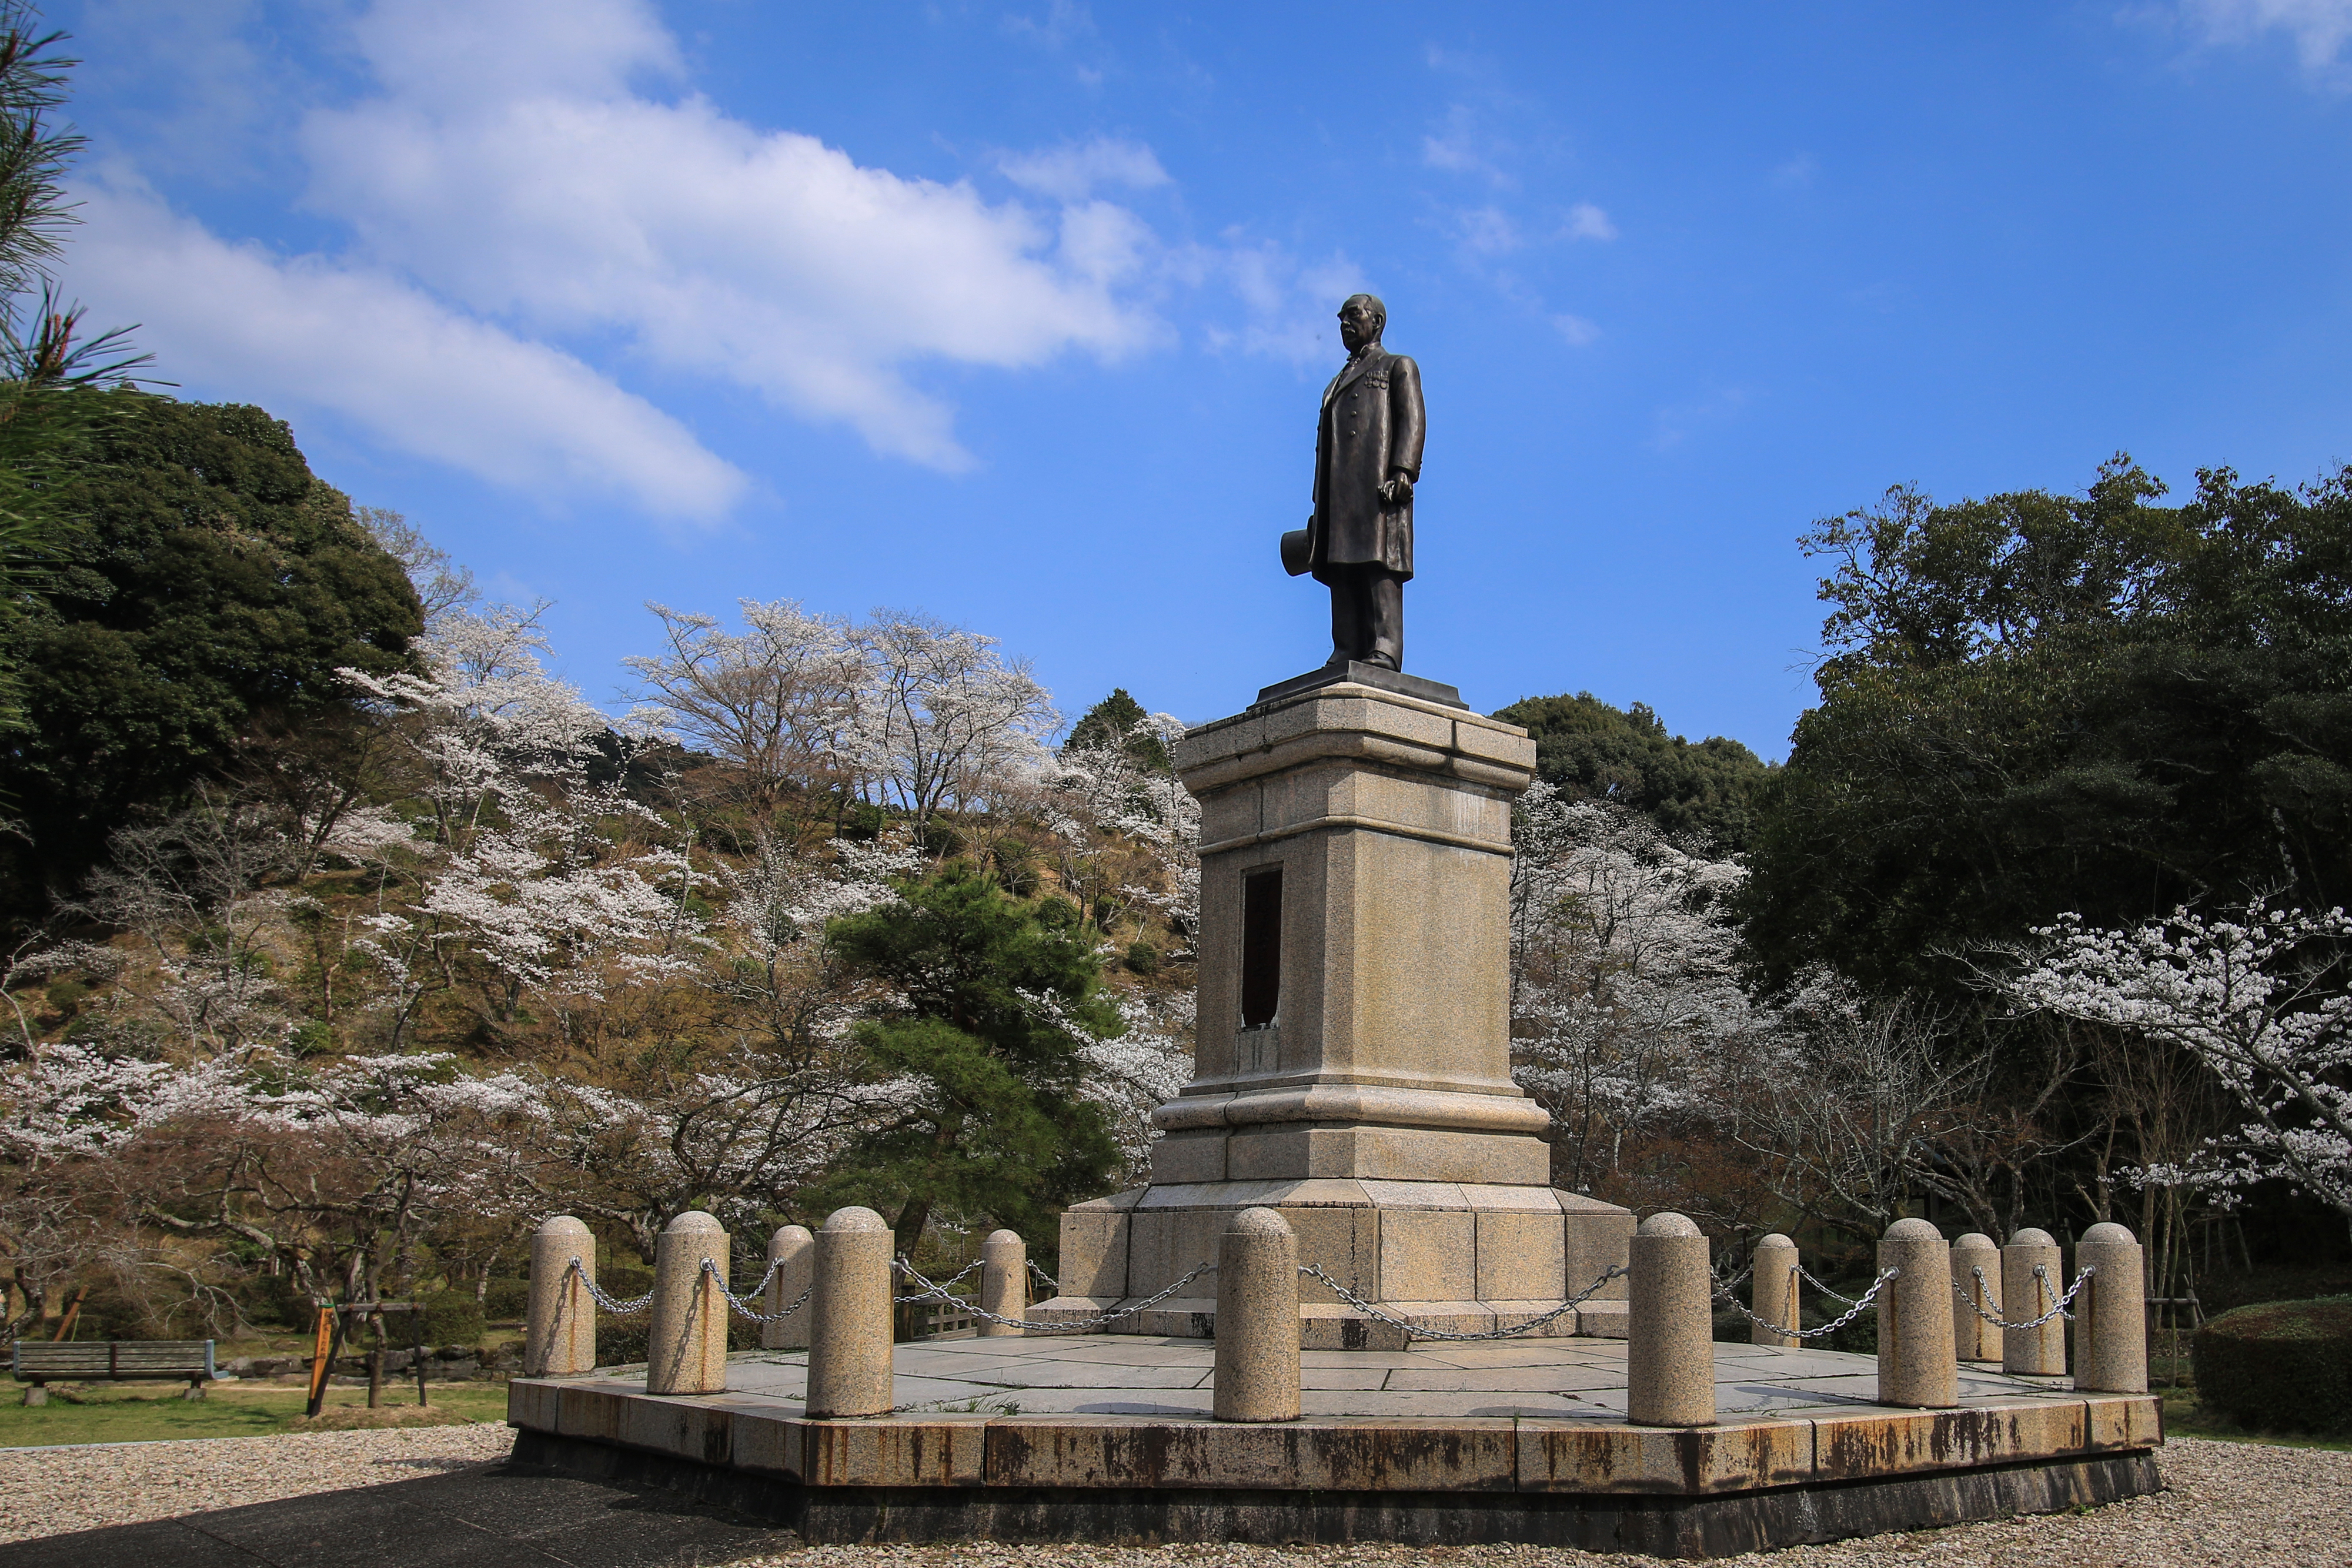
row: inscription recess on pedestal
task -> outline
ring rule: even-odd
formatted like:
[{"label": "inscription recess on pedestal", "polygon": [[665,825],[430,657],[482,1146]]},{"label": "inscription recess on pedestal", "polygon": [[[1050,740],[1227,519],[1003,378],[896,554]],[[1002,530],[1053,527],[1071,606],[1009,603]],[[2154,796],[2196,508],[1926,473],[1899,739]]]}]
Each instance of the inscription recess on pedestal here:
[{"label": "inscription recess on pedestal", "polygon": [[[1534,777],[1534,745],[1516,727],[1406,694],[1335,680],[1192,730],[1173,749],[1180,779],[1202,805],[1196,1073],[1180,1095],[1157,1109],[1149,1186],[1070,1207],[1062,1224],[1064,1299],[1038,1309],[1045,1318],[1093,1316],[1109,1301],[1152,1296],[1211,1257],[1234,1209],[1280,1208],[1302,1253],[1364,1295],[1440,1327],[1484,1331],[1506,1318],[1539,1315],[1625,1256],[1630,1212],[1550,1188],[1546,1113],[1511,1081],[1508,1008],[1510,803]],[[1373,1326],[1310,1282],[1301,1307],[1306,1343],[1355,1343]],[[1129,1333],[1206,1333],[1212,1302],[1188,1297],[1120,1322]],[[1622,1333],[1622,1307],[1604,1299],[1553,1322],[1551,1333]]]},{"label": "inscription recess on pedestal", "polygon": [[1283,879],[1282,868],[1276,866],[1246,873],[1242,882],[1241,1026],[1235,1040],[1235,1072],[1252,1074],[1279,1071],[1280,1061],[1278,1018],[1281,995]]}]

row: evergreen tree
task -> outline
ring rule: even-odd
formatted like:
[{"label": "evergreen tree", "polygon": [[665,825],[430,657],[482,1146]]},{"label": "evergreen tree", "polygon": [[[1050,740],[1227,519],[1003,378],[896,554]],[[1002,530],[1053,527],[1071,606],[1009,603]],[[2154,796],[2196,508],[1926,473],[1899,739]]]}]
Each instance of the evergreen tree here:
[{"label": "evergreen tree", "polygon": [[19,915],[37,907],[44,893],[68,890],[101,853],[107,834],[145,809],[173,810],[199,779],[237,770],[241,745],[260,728],[298,735],[322,729],[353,712],[341,667],[379,675],[409,667],[408,641],[421,630],[420,602],[403,569],[358,522],[346,497],[311,475],[287,426],[256,407],[188,403],[127,390],[72,394],[113,404],[88,462],[76,465],[58,487],[58,505],[78,519],[62,540],[46,596],[0,633],[0,650],[23,671],[26,728],[7,736],[0,756],[0,783],[25,831],[6,845],[7,902]]},{"label": "evergreen tree", "polygon": [[1526,699],[1497,711],[1493,716],[1528,729],[1538,744],[1538,774],[1571,800],[1605,800],[1643,813],[1675,840],[1718,852],[1738,852],[1748,847],[1755,827],[1756,799],[1773,770],[1744,745],[1729,737],[1713,737],[1696,744],[1669,734],[1654,712],[1641,702],[1623,711],[1586,693]]},{"label": "evergreen tree", "polygon": [[1776,976],[1822,959],[1874,985],[1965,988],[1951,954],[1976,943],[2010,941],[2071,911],[2095,926],[2127,927],[2188,904],[2210,906],[2273,894],[2307,909],[2352,901],[2352,468],[2300,492],[2209,470],[2189,505],[2158,506],[2163,486],[2120,455],[2081,497],[2027,490],[1946,505],[1898,489],[1878,508],[1822,522],[1805,538],[1810,552],[1832,559],[1820,703],[1799,719],[1790,758],[1769,791],[1744,898],[1754,952]]},{"label": "evergreen tree", "polygon": [[1094,931],[1007,895],[976,870],[950,863],[929,881],[901,883],[895,903],[832,922],[828,934],[844,960],[887,988],[856,1026],[856,1039],[878,1079],[903,1081],[905,1102],[880,1127],[857,1138],[824,1186],[826,1199],[895,1202],[898,1248],[911,1256],[934,1210],[1011,1228],[1033,1239],[1047,1236],[1060,1208],[1106,1191],[1120,1157],[1101,1106],[1081,1097],[1087,1046],[1123,1032],[1117,1010],[1099,991]]},{"label": "evergreen tree", "polygon": [[128,353],[122,330],[80,338],[81,308],[58,300],[49,268],[62,254],[62,235],[75,220],[62,181],[85,141],[48,118],[64,101],[67,72],[78,63],[55,52],[65,35],[43,31],[36,9],[19,0],[0,0],[0,728],[22,723],[17,668],[7,657],[5,631],[46,586],[72,511],[59,504],[59,487],[71,465],[86,455],[100,427],[121,411],[118,404],[78,393],[100,382],[122,381],[147,358]]},{"label": "evergreen tree", "polygon": [[1146,725],[1147,712],[1122,686],[1088,710],[1072,728],[1065,747],[1068,750],[1118,749],[1150,771],[1163,775],[1172,772],[1172,762],[1163,740]]}]

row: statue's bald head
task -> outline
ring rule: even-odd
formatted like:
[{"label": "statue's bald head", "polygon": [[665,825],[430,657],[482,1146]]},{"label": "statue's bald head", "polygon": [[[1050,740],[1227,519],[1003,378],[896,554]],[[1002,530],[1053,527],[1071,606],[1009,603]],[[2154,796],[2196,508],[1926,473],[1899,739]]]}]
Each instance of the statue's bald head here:
[{"label": "statue's bald head", "polygon": [[1384,303],[1374,296],[1360,293],[1349,297],[1339,311],[1342,340],[1352,354],[1367,345],[1380,341],[1384,330],[1386,314]]}]

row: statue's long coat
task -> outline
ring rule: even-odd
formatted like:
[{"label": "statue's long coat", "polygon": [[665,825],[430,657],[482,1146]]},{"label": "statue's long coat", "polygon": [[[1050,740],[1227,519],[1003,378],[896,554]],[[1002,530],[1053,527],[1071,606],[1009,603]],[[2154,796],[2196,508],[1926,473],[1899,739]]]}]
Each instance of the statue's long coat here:
[{"label": "statue's long coat", "polygon": [[1310,526],[1309,569],[1319,581],[1330,582],[1328,568],[1376,564],[1405,580],[1413,576],[1413,517],[1412,502],[1391,507],[1382,503],[1379,488],[1394,471],[1417,479],[1421,469],[1425,422],[1418,367],[1411,358],[1375,350],[1351,361],[1331,382],[1323,398],[1318,430],[1313,517]]}]

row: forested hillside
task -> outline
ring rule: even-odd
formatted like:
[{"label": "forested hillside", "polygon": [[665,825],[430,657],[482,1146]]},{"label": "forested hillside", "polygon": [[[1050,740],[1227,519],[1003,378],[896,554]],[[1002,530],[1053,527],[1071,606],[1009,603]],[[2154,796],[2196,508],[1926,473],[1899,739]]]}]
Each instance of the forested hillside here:
[{"label": "forested hillside", "polygon": [[1109,700],[1064,745],[1049,695],[984,637],[895,612],[852,623],[780,602],[741,604],[740,626],[654,607],[635,712],[618,723],[548,674],[532,611],[473,602],[464,579],[395,517],[360,514],[310,474],[282,425],[256,412],[149,399],[80,482],[94,498],[58,592],[20,627],[36,671],[0,785],[26,814],[13,934],[1,1220],[15,1321],[54,1306],[67,1281],[98,1284],[91,1319],[133,1332],[277,1315],[299,1300],[484,1281],[517,1264],[522,1230],[551,1207],[585,1215],[641,1256],[670,1216],[703,1207],[750,1237],[854,1195],[895,1214],[909,1250],[950,1231],[1015,1223],[1050,1254],[1055,1211],[1135,1176],[1150,1109],[1185,1077],[1193,891],[1190,802],[1166,769],[1173,722]]},{"label": "forested hillside", "polygon": [[[479,602],[465,572],[395,515],[352,509],[262,412],[108,392],[125,410],[72,480],[79,515],[52,592],[22,605],[9,634],[28,674],[0,783],[18,813],[5,988],[13,1010],[0,1075],[0,1247],[17,1327],[86,1288],[92,1324],[148,1334],[300,1318],[307,1299],[491,1288],[547,1211],[583,1215],[624,1265],[685,1208],[717,1212],[743,1244],[851,1200],[882,1208],[910,1254],[956,1260],[985,1229],[1010,1224],[1050,1260],[1061,1207],[1146,1179],[1150,1110],[1190,1072],[1197,812],[1169,761],[1181,726],[1118,689],[1076,718],[986,636],[905,612],[843,618],[786,600],[741,601],[728,616],[649,604],[625,717],[551,675],[535,610]],[[1805,537],[1832,565],[1821,692],[1783,768],[1582,695],[1521,701],[1544,776],[1519,805],[1510,914],[1517,1079],[1551,1115],[1554,1181],[1622,1203],[1691,1212],[1730,1247],[1765,1229],[1799,1230],[1826,1266],[1864,1267],[1872,1237],[1906,1213],[1993,1233],[2126,1218],[2168,1272],[2251,1261],[2352,1197],[2345,1092],[2344,880],[2348,502],[2341,481],[2294,493],[2214,474],[2179,507],[2120,460],[2081,497],[2026,492],[1941,507],[1903,491]]]}]

